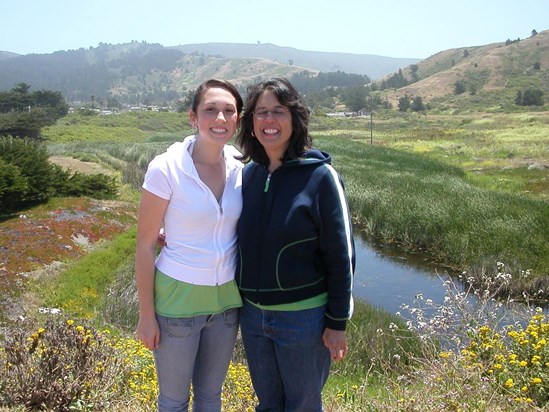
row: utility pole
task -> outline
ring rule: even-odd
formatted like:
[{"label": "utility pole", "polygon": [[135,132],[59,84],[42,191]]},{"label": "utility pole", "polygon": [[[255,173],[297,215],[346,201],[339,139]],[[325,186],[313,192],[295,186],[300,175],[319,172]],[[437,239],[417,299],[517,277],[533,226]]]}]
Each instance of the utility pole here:
[{"label": "utility pole", "polygon": [[373,98],[370,94],[367,98],[367,106],[370,116],[370,142],[372,146],[373,144]]},{"label": "utility pole", "polygon": [[373,111],[371,107],[370,109],[370,135],[371,145],[373,145]]}]

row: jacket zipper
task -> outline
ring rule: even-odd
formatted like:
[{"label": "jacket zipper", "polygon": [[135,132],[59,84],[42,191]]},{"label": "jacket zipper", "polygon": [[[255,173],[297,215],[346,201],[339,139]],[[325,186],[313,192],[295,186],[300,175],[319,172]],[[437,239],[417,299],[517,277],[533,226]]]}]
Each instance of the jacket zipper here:
[{"label": "jacket zipper", "polygon": [[265,182],[264,193],[268,192],[271,178],[271,175],[273,174],[269,173]]}]

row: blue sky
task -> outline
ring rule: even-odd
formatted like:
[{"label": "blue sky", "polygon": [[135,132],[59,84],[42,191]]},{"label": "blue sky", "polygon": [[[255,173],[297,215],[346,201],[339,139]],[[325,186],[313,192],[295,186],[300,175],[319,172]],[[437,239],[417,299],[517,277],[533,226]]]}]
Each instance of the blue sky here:
[{"label": "blue sky", "polygon": [[313,0],[229,1],[199,0],[89,0],[85,1],[65,0],[0,0],[0,50],[23,54],[40,53],[96,47],[100,42],[114,44],[130,42],[134,40],[171,46],[185,44],[219,42],[254,44],[258,42],[313,51],[341,52],[378,55],[392,57],[425,58],[445,49],[475,46],[529,37],[533,29],[539,32],[549,29],[549,0],[465,0],[449,2],[445,0],[343,0],[331,1]]}]

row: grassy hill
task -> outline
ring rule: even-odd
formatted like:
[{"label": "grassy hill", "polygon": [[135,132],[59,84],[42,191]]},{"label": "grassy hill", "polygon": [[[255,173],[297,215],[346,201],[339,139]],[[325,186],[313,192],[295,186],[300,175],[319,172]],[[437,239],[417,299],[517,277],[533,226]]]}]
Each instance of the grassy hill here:
[{"label": "grassy hill", "polygon": [[33,89],[44,89],[60,91],[69,101],[89,101],[92,94],[98,103],[112,97],[123,103],[155,103],[171,102],[185,96],[206,78],[217,77],[230,80],[243,90],[247,85],[261,79],[277,76],[290,77],[296,73],[309,73],[314,77],[318,72],[341,71],[352,73],[374,72],[378,76],[393,71],[402,65],[417,61],[413,59],[397,59],[388,57],[339,53],[306,52],[300,50],[269,45],[212,44],[170,47],[142,42],[134,42],[126,44],[113,45],[100,43],[99,47],[42,54],[18,55],[0,52],[0,90],[10,90],[19,82],[29,83]]},{"label": "grassy hill", "polygon": [[[305,51],[268,44],[210,43],[170,47],[142,42],[114,45],[101,43],[96,48],[63,51],[42,55],[35,54],[22,56],[0,51],[0,90],[9,90],[20,82],[29,83],[34,90],[43,89],[60,91],[70,102],[90,102],[91,95],[101,107],[110,99],[123,104],[170,104],[184,97],[206,78],[217,77],[233,81],[243,92],[248,84],[274,76],[291,77],[298,73],[318,74],[339,71],[346,73],[365,74],[374,80],[382,99],[390,102],[397,109],[399,98],[421,96],[424,102],[434,110],[450,113],[454,111],[515,111],[520,108],[514,103],[517,92],[530,88],[541,89],[547,102],[549,94],[549,29],[526,39],[446,50],[420,61],[413,59],[397,59],[380,56]],[[403,78],[407,86],[398,88],[381,86],[397,74]],[[460,81],[464,91],[456,94],[456,85]]]},{"label": "grassy hill", "polygon": [[59,91],[70,101],[89,101],[92,94],[98,103],[112,97],[117,99],[122,103],[156,103],[171,102],[185,96],[206,78],[217,77],[229,80],[242,87],[261,78],[276,76],[290,76],[294,73],[307,71],[314,75],[318,71],[262,58],[232,58],[196,53],[188,54],[172,48],[165,48],[158,44],[133,42],[128,44],[117,45],[101,44],[95,48],[56,52],[51,54],[34,54],[21,56],[4,54],[5,58],[0,57],[0,90],[10,90],[18,83],[23,82],[28,83],[34,90],[43,89]]},{"label": "grassy hill", "polygon": [[184,45],[173,47],[186,53],[196,53],[221,56],[227,58],[259,58],[276,61],[284,65],[293,65],[305,67],[315,71],[330,72],[343,71],[341,72],[366,75],[372,79],[377,79],[399,68],[418,62],[417,58],[398,58],[366,54],[357,54],[334,52],[327,52],[305,51],[289,47],[282,47],[267,43],[248,44],[230,43],[209,43],[205,44],[194,44]]},{"label": "grassy hill", "polygon": [[[387,90],[383,93],[393,105],[398,104],[398,98],[405,96],[420,96],[427,102],[431,102],[443,107],[453,108],[466,106],[471,109],[492,107],[499,108],[511,105],[518,91],[530,87],[542,89],[545,96],[549,96],[549,29],[534,36],[519,41],[495,43],[483,46],[465,47],[442,51],[416,64],[418,81],[396,90]],[[455,83],[462,80],[466,91],[456,96]],[[412,73],[410,67],[402,69],[403,76],[411,81]],[[377,81],[378,85],[391,75]]]}]

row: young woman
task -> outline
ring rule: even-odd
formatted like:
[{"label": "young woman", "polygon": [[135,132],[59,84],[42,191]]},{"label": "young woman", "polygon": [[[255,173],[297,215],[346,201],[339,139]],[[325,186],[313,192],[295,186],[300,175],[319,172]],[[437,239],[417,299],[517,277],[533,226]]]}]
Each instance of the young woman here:
[{"label": "young woman", "polygon": [[330,155],[311,148],[312,143],[308,131],[309,114],[299,94],[289,82],[283,79],[274,79],[257,84],[249,89],[240,132],[236,140],[243,152],[243,158],[253,160],[243,170],[243,209],[238,225],[240,263],[236,277],[244,302],[241,312],[241,330],[253,385],[259,400],[256,411],[322,411],[321,391],[328,377],[331,360],[338,361],[347,355],[345,328],[352,311],[352,276],[354,268],[354,248],[348,207],[341,178],[330,164]]},{"label": "young woman", "polygon": [[[236,159],[241,154],[226,142],[236,133],[243,104],[242,98],[232,84],[218,80],[208,80],[197,89],[189,115],[191,124],[198,129],[196,134],[174,144],[151,161],[145,177],[139,212],[135,266],[140,311],[136,335],[146,347],[154,351],[159,387],[158,411],[188,411],[191,382],[193,389],[193,411],[221,411],[221,390],[232,354],[238,327],[239,308],[243,305],[234,279],[237,247],[236,224],[242,208],[241,185],[242,163]],[[157,258],[155,254],[160,227],[164,227],[165,245]]]}]

